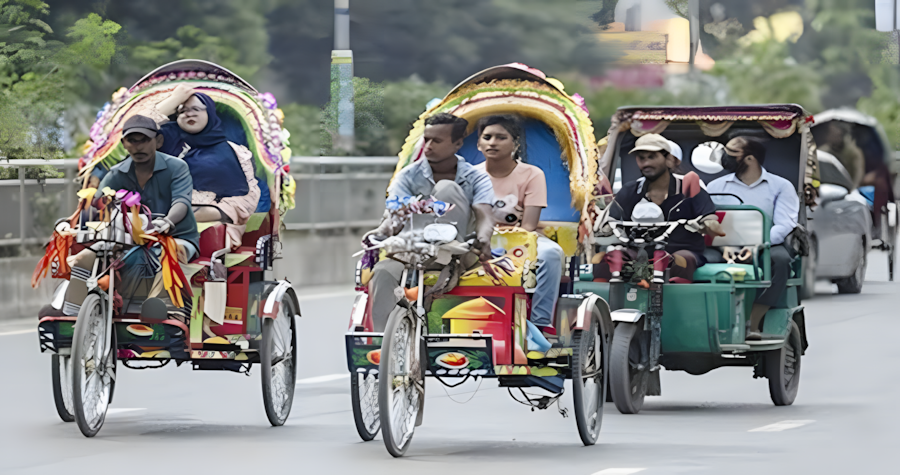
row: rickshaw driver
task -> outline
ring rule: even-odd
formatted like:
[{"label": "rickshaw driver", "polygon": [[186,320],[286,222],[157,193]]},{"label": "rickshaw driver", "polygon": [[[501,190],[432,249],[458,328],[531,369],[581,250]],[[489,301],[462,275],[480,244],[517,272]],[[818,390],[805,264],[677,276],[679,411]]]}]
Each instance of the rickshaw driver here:
[{"label": "rickshaw driver", "polygon": [[185,263],[197,256],[199,247],[199,232],[191,208],[192,179],[188,167],[183,161],[157,151],[163,145],[163,138],[155,121],[147,116],[135,115],[127,120],[123,126],[122,144],[130,156],[111,168],[98,185],[98,190],[107,187],[117,190],[124,189],[140,193],[142,204],[146,205],[152,212],[166,215],[152,220],[152,224],[157,232],[166,233],[175,238],[179,248],[179,261]]},{"label": "rickshaw driver", "polygon": [[[672,256],[670,283],[692,283],[694,270],[707,262],[704,256],[705,242],[700,233],[718,236],[725,235],[715,215],[715,206],[707,192],[703,190],[696,174],[689,174],[690,178],[674,174],[670,168],[673,164],[671,143],[659,134],[647,134],[638,138],[630,153],[636,153],[636,162],[643,176],[639,179],[626,183],[616,195],[615,200],[616,205],[610,208],[610,219],[629,221],[636,205],[643,201],[653,202],[662,208],[666,220],[692,219],[701,218],[699,233],[690,231],[680,226],[672,232],[665,251]],[[606,256],[606,261],[609,266],[610,281],[618,281],[622,265],[622,254],[615,251]],[[654,263],[654,281],[660,283],[669,259],[657,259]],[[602,268],[597,271],[601,275],[605,273]]]},{"label": "rickshaw driver", "polygon": [[770,173],[763,167],[766,154],[765,147],[760,141],[750,137],[735,137],[727,143],[721,165],[732,173],[712,181],[707,187],[709,193],[726,193],[738,196],[744,204],[758,207],[768,216],[772,218],[773,226],[770,232],[771,283],[770,287],[757,294],[751,312],[751,325],[746,340],[755,341],[763,339],[759,325],[769,308],[776,305],[786,288],[794,252],[785,244],[785,239],[797,225],[800,202],[794,187],[788,180]]},{"label": "rickshaw driver", "polygon": [[[476,238],[472,251],[482,263],[491,258],[490,240],[494,229],[492,210],[494,195],[490,178],[485,172],[477,170],[456,153],[462,146],[468,124],[466,120],[447,113],[438,113],[425,120],[423,154],[427,160],[420,160],[408,166],[398,174],[388,190],[388,196],[430,196],[455,206],[438,220],[455,224],[458,231],[457,240],[462,241],[468,230],[471,216],[474,215]],[[376,332],[383,332],[391,311],[403,295],[399,282],[404,268],[402,263],[392,260],[383,260],[376,264],[369,282],[370,312]],[[364,242],[371,236],[392,236],[401,230],[391,228],[389,219],[385,219],[378,228],[366,234]]]}]

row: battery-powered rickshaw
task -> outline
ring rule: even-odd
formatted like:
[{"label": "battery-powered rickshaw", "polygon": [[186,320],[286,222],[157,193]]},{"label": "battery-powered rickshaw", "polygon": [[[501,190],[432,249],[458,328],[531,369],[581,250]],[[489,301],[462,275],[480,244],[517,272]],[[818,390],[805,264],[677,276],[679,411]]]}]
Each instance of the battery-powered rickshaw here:
[{"label": "battery-powered rickshaw", "polygon": [[[802,251],[792,263],[792,274],[779,304],[769,309],[763,320],[763,333],[774,337],[757,341],[746,341],[750,311],[756,293],[771,285],[770,239],[771,217],[733,196],[716,197],[716,216],[726,235],[706,238],[707,253],[720,254],[730,248],[730,259],[724,263],[709,263],[696,269],[692,283],[669,283],[668,277],[654,282],[653,251],[664,250],[669,235],[676,226],[698,226],[689,222],[666,222],[658,206],[638,217],[637,208],[629,222],[601,218],[612,197],[597,197],[590,246],[596,257],[608,251],[625,248],[634,250],[637,257],[623,269],[619,283],[595,277],[587,265],[575,286],[576,293],[591,292],[608,300],[615,328],[610,353],[610,394],[619,412],[630,414],[639,413],[646,396],[661,395],[659,374],[662,368],[699,375],[723,366],[752,366],[754,377],[768,377],[770,397],[776,405],[792,405],[798,392],[801,358],[807,347],[804,312],[797,293],[802,280]],[[683,173],[695,173],[707,183],[727,173],[709,157],[714,143],[723,144],[735,136],[755,136],[764,141],[767,152],[766,169],[791,181],[802,203],[814,200],[818,183],[816,152],[809,126],[811,116],[797,105],[720,107],[624,107],[614,115],[600,169],[608,175],[619,166],[623,184],[642,177],[631,152],[638,137],[655,132],[678,144],[684,152]],[[805,223],[805,207],[801,205],[798,223]]]},{"label": "battery-powered rickshaw", "polygon": [[[445,111],[470,121],[461,156],[474,165],[485,160],[476,147],[475,123],[481,116],[513,112],[524,118],[528,163],[542,168],[547,180],[548,206],[542,211],[543,233],[560,245],[569,259],[554,319],[560,340],[554,345],[536,346],[529,331],[530,300],[535,283],[537,234],[517,228],[497,229],[490,244],[497,255],[488,266],[462,270],[452,283],[429,263],[450,261],[466,250],[467,238],[450,229],[448,238],[436,223],[430,197],[388,198],[392,219],[404,219],[404,231],[380,244],[375,258],[361,260],[357,275],[357,296],[352,311],[346,344],[354,417],[360,438],[371,441],[380,429],[388,452],[401,457],[408,448],[415,427],[422,423],[426,375],[446,385],[462,384],[457,378],[495,378],[516,400],[533,408],[547,409],[565,392],[564,380],[572,380],[575,420],[583,444],[592,445],[597,441],[602,420],[611,330],[608,305],[590,292],[577,294],[573,289],[582,248],[578,234],[581,210],[598,188],[609,190],[609,183],[597,172],[598,154],[588,113],[579,96],[568,96],[559,82],[523,64],[510,64],[485,70],[460,83],[445,98],[422,114],[414,125],[399,156],[397,172],[418,160],[424,160],[422,139],[426,117]],[[390,316],[384,333],[375,332],[366,290],[373,262],[379,258],[404,262],[406,295]],[[526,394],[525,388],[542,389],[543,395]]]},{"label": "battery-powered rickshaw", "polygon": [[[291,410],[296,374],[296,318],[300,313],[297,299],[289,281],[274,279],[273,262],[280,255],[279,232],[281,213],[293,207],[294,185],[285,162],[290,156],[286,133],[281,126],[281,113],[271,94],[261,94],[235,74],[215,64],[197,60],[182,60],[158,68],[129,88],[120,88],[98,114],[80,164],[83,183],[76,213],[59,221],[31,283],[37,286],[46,274],[63,280],[55,292],[52,303],[44,309],[38,327],[41,352],[52,352],[52,381],[57,412],[64,421],[76,421],[84,436],[91,437],[101,429],[114,394],[117,367],[150,368],[189,362],[195,370],[225,370],[248,373],[253,364],[261,365],[264,404],[271,425],[283,425]],[[156,216],[141,203],[140,195],[122,190],[98,190],[89,186],[92,168],[114,166],[128,155],[121,144],[122,127],[127,119],[152,107],[182,82],[211,97],[230,141],[246,146],[253,153],[255,172],[261,196],[255,213],[249,218],[239,246],[233,246],[223,223],[200,223],[199,257],[180,265],[174,238],[156,232],[150,222]]]}]

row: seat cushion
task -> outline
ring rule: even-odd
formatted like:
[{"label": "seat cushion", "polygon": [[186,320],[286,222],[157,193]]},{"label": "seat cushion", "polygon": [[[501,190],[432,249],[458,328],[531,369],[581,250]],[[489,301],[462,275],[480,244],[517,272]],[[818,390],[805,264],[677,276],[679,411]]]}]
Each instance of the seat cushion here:
[{"label": "seat cushion", "polygon": [[197,226],[200,230],[199,249],[199,257],[208,259],[213,253],[224,248],[226,244],[226,228],[224,224],[220,223],[201,223]]},{"label": "seat cushion", "polygon": [[[756,280],[752,264],[743,264],[710,263],[698,268],[694,273],[693,278],[695,282],[713,282],[720,272],[730,273],[734,280],[739,282],[744,281],[752,281]],[[719,276],[719,281],[727,280],[727,276]],[[762,269],[759,269],[759,276],[762,277]]]}]

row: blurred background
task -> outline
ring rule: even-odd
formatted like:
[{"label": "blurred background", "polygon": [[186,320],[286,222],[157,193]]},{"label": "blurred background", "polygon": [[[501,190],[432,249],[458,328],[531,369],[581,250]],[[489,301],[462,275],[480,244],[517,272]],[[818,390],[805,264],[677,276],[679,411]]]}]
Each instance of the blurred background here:
[{"label": "blurred background", "polygon": [[[184,57],[208,60],[233,70],[260,90],[274,93],[284,116],[295,158],[292,173],[298,181],[298,207],[285,218],[289,231],[306,234],[291,250],[309,259],[308,264],[342,269],[333,276],[316,276],[324,282],[344,282],[353,276],[350,256],[357,246],[356,235],[377,218],[384,187],[408,130],[432,99],[442,97],[456,84],[484,68],[510,62],[523,62],[563,81],[568,93],[584,96],[598,137],[604,136],[616,108],[627,105],[709,105],[796,102],[812,113],[838,107],[854,108],[879,120],[893,149],[900,144],[900,51],[894,25],[876,30],[876,0],[698,0],[696,60],[691,66],[689,0],[158,0],[151,2],[115,2],[108,0],[0,0],[0,199],[8,203],[0,221],[0,257],[23,256],[22,272],[31,268],[56,219],[73,208],[73,165],[53,166],[26,160],[80,157],[97,113],[119,87],[127,87],[156,67]],[[336,245],[332,234],[346,236],[339,251],[325,256],[317,245]],[[350,117],[338,115],[340,94],[353,105]],[[351,118],[350,140],[340,140],[338,124]],[[322,161],[335,156],[383,158],[366,161]]]}]

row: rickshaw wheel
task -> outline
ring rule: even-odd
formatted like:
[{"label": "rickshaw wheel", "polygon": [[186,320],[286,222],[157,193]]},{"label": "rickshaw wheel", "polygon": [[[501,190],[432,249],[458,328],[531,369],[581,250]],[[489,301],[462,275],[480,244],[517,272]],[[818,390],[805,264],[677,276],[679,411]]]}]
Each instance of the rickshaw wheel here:
[{"label": "rickshaw wheel", "polygon": [[63,422],[71,422],[75,421],[73,402],[71,359],[69,356],[62,356],[54,353],[51,358],[51,372],[54,401],[57,412]]},{"label": "rickshaw wheel", "polygon": [[380,430],[380,419],[378,401],[378,379],[376,375],[368,373],[355,373],[350,376],[351,382],[351,395],[354,421],[359,435],[363,441],[371,441]]},{"label": "rickshaw wheel", "polygon": [[[100,298],[97,294],[89,294],[82,304],[75,326],[72,351],[71,366],[73,377],[73,402],[75,417],[79,428],[85,437],[92,437],[98,433],[104,422],[111,397],[115,376],[115,335],[106,335],[106,320]],[[99,342],[107,340],[105,348],[100,348]],[[106,358],[100,353],[106,350]]]},{"label": "rickshaw wheel", "polygon": [[[622,414],[637,414],[641,409],[643,405],[649,370],[646,366],[646,362],[641,361],[642,348],[643,326],[642,322],[633,323],[621,322],[616,325],[612,344],[609,382],[616,407]],[[643,368],[635,368],[640,364],[644,364]]]},{"label": "rickshaw wheel", "polygon": [[291,410],[296,384],[296,324],[294,316],[296,312],[293,300],[286,294],[280,304],[279,313],[275,319],[266,319],[263,324],[261,351],[262,382],[263,396],[266,414],[272,426],[281,426],[286,422]]},{"label": "rickshaw wheel", "polygon": [[587,329],[574,332],[573,339],[572,377],[575,417],[580,437],[585,446],[594,445],[598,439],[602,423],[603,409],[607,388],[608,361],[598,312],[594,310],[591,315],[589,324]]},{"label": "rickshaw wheel", "polygon": [[798,392],[800,375],[802,346],[800,331],[796,323],[791,321],[791,331],[785,344],[781,349],[766,352],[766,376],[769,381],[769,388],[771,399],[776,406],[784,406],[793,404]]},{"label": "rickshaw wheel", "polygon": [[390,316],[384,333],[378,381],[378,401],[383,439],[388,452],[395,457],[401,457],[405,452],[413,436],[418,414],[421,409],[421,396],[424,392],[424,381],[419,354],[415,352],[416,322],[411,310],[402,306],[397,306]]}]

